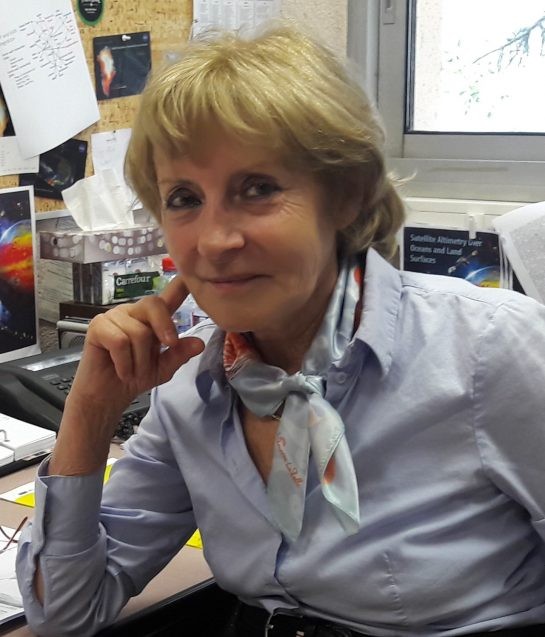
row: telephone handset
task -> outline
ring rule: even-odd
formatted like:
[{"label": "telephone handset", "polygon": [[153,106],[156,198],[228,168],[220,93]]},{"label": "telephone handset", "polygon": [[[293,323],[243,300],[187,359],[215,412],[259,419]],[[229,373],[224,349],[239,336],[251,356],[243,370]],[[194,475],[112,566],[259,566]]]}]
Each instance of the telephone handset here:
[{"label": "telephone handset", "polygon": [[[82,345],[68,348],[52,351],[0,364],[0,412],[51,430],[58,430],[66,396],[70,389],[82,352]],[[126,440],[132,433],[149,408],[149,391],[138,396],[124,412],[114,436]]]}]

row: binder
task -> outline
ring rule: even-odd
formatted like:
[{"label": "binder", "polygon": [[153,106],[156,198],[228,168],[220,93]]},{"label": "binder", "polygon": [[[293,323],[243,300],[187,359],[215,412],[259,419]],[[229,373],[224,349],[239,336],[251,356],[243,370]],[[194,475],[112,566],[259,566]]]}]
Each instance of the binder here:
[{"label": "binder", "polygon": [[55,443],[56,435],[54,431],[48,430],[4,414],[0,414],[0,468],[10,463],[24,460],[39,455],[44,455],[50,451]]}]

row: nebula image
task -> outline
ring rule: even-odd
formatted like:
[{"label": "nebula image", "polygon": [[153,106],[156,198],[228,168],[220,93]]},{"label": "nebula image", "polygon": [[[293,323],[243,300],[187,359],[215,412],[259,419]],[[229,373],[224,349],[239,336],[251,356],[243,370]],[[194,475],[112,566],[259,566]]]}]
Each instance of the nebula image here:
[{"label": "nebula image", "polygon": [[9,121],[9,116],[6,105],[1,96],[0,98],[0,136],[3,136],[7,128]]},{"label": "nebula image", "polygon": [[37,343],[36,324],[36,306],[34,276],[33,239],[29,194],[27,190],[0,192],[0,354],[17,350]]},{"label": "nebula image", "polygon": [[2,91],[0,86],[0,136],[13,136],[14,134],[13,124],[12,123],[10,114],[7,106],[5,98]]},{"label": "nebula image", "polygon": [[110,47],[104,46],[97,55],[97,59],[100,69],[101,85],[104,95],[108,97],[110,94],[110,90],[111,84],[116,74],[115,62]]}]

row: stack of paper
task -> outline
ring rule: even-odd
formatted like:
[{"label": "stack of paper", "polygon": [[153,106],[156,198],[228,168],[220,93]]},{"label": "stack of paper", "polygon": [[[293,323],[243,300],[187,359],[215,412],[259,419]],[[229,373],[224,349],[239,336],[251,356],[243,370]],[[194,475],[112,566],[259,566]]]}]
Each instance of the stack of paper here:
[{"label": "stack of paper", "polygon": [[526,294],[540,302],[545,304],[545,278],[543,274],[545,267],[545,202],[538,202],[521,207],[497,217],[493,221],[494,226],[500,236],[502,248],[506,255]]},{"label": "stack of paper", "polygon": [[45,453],[52,449],[54,445],[56,436],[54,432],[28,423],[0,413],[0,466],[10,462],[20,460],[39,453]]},{"label": "stack of paper", "polygon": [[[16,578],[15,563],[17,551],[17,543],[13,542],[7,550],[0,552],[0,624],[4,630],[5,624],[11,620],[20,617],[24,614],[22,598],[19,589]],[[3,526],[4,531],[10,536],[16,531]],[[20,532],[14,537],[18,539]]]}]

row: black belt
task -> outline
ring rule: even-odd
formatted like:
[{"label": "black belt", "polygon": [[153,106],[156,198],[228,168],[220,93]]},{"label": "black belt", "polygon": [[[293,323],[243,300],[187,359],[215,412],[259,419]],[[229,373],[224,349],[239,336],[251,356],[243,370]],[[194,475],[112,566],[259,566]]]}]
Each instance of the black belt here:
[{"label": "black belt", "polygon": [[[374,637],[326,620],[304,616],[293,611],[281,609],[276,610],[272,614],[264,609],[240,603],[235,614],[230,629],[227,633],[227,637],[350,637]],[[545,637],[545,625],[533,625],[499,630],[495,631],[470,633],[462,637]]]}]

